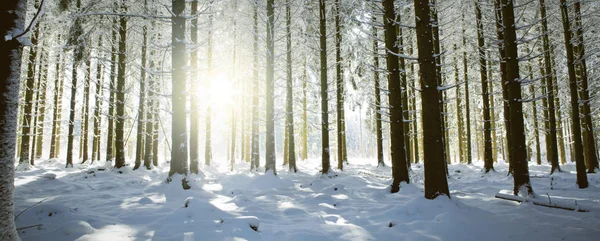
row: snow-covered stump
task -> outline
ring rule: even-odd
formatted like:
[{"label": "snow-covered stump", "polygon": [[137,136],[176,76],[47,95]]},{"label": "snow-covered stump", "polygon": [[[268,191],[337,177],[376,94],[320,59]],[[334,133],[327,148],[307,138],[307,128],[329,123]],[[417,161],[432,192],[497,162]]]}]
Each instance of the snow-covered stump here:
[{"label": "snow-covered stump", "polygon": [[534,198],[527,198],[513,195],[512,191],[506,190],[501,190],[494,196],[500,199],[518,202],[520,203],[525,202],[529,202],[535,205],[566,210],[582,212],[588,212],[589,210],[578,205],[576,200],[566,200],[564,199],[554,200],[548,195],[547,197],[541,196]]}]

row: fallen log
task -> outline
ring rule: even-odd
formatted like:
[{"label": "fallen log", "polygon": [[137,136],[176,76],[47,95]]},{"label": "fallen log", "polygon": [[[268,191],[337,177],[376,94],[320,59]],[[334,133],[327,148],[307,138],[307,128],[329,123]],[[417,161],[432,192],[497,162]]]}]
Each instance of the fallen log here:
[{"label": "fallen log", "polygon": [[576,200],[558,199],[552,200],[548,194],[547,199],[542,197],[532,198],[526,198],[518,196],[513,195],[512,191],[506,190],[500,190],[494,197],[505,200],[519,202],[519,203],[524,202],[528,202],[540,206],[551,208],[582,212],[589,212],[589,210],[585,209],[578,205]]}]

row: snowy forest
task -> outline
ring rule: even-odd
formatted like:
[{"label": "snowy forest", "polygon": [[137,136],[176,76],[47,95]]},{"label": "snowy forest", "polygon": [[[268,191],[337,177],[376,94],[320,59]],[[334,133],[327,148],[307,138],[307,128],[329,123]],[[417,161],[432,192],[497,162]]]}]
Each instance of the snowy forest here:
[{"label": "snowy forest", "polygon": [[4,0],[0,5],[0,135],[0,241],[33,240],[61,241],[79,240],[473,240],[600,240],[600,100],[600,16],[600,0],[49,0]]}]

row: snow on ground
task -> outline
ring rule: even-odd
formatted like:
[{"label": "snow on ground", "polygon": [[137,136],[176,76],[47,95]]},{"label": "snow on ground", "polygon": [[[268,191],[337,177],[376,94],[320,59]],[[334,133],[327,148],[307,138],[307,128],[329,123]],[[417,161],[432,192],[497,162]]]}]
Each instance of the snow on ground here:
[{"label": "snow on ground", "polygon": [[541,197],[565,199],[592,210],[588,213],[555,209],[497,199],[493,196],[502,189],[512,190],[512,178],[506,176],[506,164],[496,164],[497,172],[485,175],[481,171],[481,162],[474,165],[451,165],[449,182],[452,200],[443,197],[428,201],[423,196],[423,173],[420,165],[413,165],[411,176],[414,184],[403,185],[397,194],[389,194],[391,168],[376,168],[374,160],[353,160],[344,171],[336,171],[332,177],[320,177],[320,160],[299,161],[299,173],[291,173],[281,166],[277,176],[261,173],[251,173],[247,163],[237,163],[236,171],[230,172],[226,162],[202,169],[204,175],[189,175],[191,190],[181,190],[181,177],[174,177],[171,183],[167,183],[168,165],[152,170],[132,171],[129,167],[119,170],[102,170],[103,162],[91,166],[81,165],[65,170],[63,161],[55,160],[38,161],[36,166],[29,170],[20,171],[16,174],[15,211],[19,215],[16,221],[18,227],[30,227],[19,230],[22,240],[64,241],[69,240],[185,240],[312,240],[496,240],[597,240],[600,235],[600,174],[589,174],[590,187],[584,190],[578,189],[575,183],[574,164],[562,166],[565,172],[548,176],[549,166],[531,164],[530,169],[534,190]]}]

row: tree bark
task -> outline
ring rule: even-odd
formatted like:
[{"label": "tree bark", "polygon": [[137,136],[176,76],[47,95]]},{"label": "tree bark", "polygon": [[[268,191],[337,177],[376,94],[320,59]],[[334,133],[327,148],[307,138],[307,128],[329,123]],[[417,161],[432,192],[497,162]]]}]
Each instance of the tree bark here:
[{"label": "tree bark", "polygon": [[[191,108],[190,117],[190,173],[197,174],[199,173],[199,130],[200,125],[199,122],[199,113],[200,109],[198,91],[197,93],[199,79],[190,79],[191,83],[190,85],[192,91],[190,101]],[[192,44],[194,48],[191,52],[191,76],[199,76],[198,55],[198,17],[196,16],[198,12],[198,0],[191,1],[191,16],[194,16],[190,23]]]},{"label": "tree bark", "polygon": [[[171,68],[172,72],[172,118],[171,135],[172,141],[171,160],[170,164],[169,177],[175,174],[180,174],[186,176],[188,172],[188,154],[186,110],[186,102],[187,98],[186,93],[186,85],[187,75],[186,70],[187,66],[186,61],[186,42],[184,41],[186,29],[186,19],[185,12],[186,4],[185,0],[172,0],[172,34],[171,39],[172,47],[172,64]],[[182,180],[183,189],[189,189],[190,187],[185,177]]]},{"label": "tree bark", "polygon": [[394,7],[394,0],[385,0],[382,2],[384,13],[385,39],[387,69],[388,75],[388,80],[390,123],[390,133],[392,172],[392,176],[393,180],[391,190],[392,194],[400,190],[400,182],[410,183],[408,172],[406,152],[405,151],[403,114],[402,97],[400,70],[398,56],[399,51],[397,43],[398,37],[396,31],[396,13]]},{"label": "tree bark", "polygon": [[[18,39],[14,38],[9,39],[5,37],[0,39],[0,62],[3,63],[0,67],[0,120],[0,162],[0,240],[13,241],[20,241],[14,221],[14,207],[13,200],[14,178],[14,167],[16,146],[19,104],[19,92],[22,50],[23,48]],[[15,1],[7,1],[0,5],[0,10],[3,14],[0,18],[0,36],[13,36],[24,29],[26,13],[26,0],[17,0]]]},{"label": "tree bark", "polygon": [[266,141],[265,145],[266,149],[265,172],[272,171],[275,176],[276,174],[276,159],[275,144],[274,121],[274,60],[275,62],[274,45],[275,39],[274,32],[275,27],[274,24],[274,0],[267,0],[266,8],[267,14],[267,30],[266,43],[267,57],[266,80],[266,133]]},{"label": "tree bark", "polygon": [[514,194],[518,196],[523,191],[522,195],[534,196],[530,182],[527,159],[527,152],[524,131],[524,123],[521,90],[521,81],[519,73],[518,50],[513,4],[513,0],[501,0],[502,6],[502,18],[505,48],[504,49],[505,55],[503,60],[506,64],[506,86],[508,96],[510,132],[509,139],[509,152],[513,168],[514,188]]},{"label": "tree bark", "polygon": [[[374,90],[375,107],[376,139],[376,146],[377,166],[380,167],[385,166],[383,150],[383,141],[381,109],[381,89],[379,75],[379,55],[378,38],[377,29],[375,25],[372,26],[373,44],[373,55],[374,69],[373,74],[375,87]],[[376,18],[373,16],[373,22],[376,22]]]},{"label": "tree bark", "polygon": [[490,93],[488,90],[488,80],[486,60],[484,33],[482,19],[482,15],[479,0],[475,0],[475,5],[478,45],[479,63],[482,93],[483,117],[483,133],[484,169],[486,173],[494,169],[493,162],[492,147],[490,119],[490,108],[489,103]]},{"label": "tree bark", "polygon": [[445,170],[444,144],[443,133],[440,127],[442,123],[440,108],[429,108],[432,106],[439,106],[438,80],[432,35],[430,9],[429,0],[414,0],[417,43],[419,56],[418,57],[421,87],[422,111],[423,116],[422,120],[425,186],[425,198],[429,199],[433,199],[440,195],[444,195],[450,197]]},{"label": "tree bark", "polygon": [[[126,145],[124,137],[125,113],[125,74],[127,59],[126,53],[127,47],[126,43],[127,39],[127,19],[124,17],[119,17],[119,33],[118,50],[119,59],[117,69],[117,83],[115,97],[116,104],[115,129],[115,149],[116,153],[115,160],[115,168],[120,168],[125,166],[125,145]],[[126,10],[125,2],[123,2],[121,7]]]},{"label": "tree bark", "polygon": [[252,104],[252,114],[251,147],[251,170],[257,170],[260,166],[260,151],[259,120],[258,112],[259,98],[259,92],[258,59],[258,36],[258,0],[254,0],[253,5],[253,28],[254,32],[253,39],[253,81]]},{"label": "tree bark", "polygon": [[580,119],[579,102],[577,78],[575,70],[575,60],[573,46],[571,41],[574,35],[571,31],[571,27],[566,0],[560,0],[560,5],[563,27],[565,45],[567,56],[567,62],[569,81],[571,103],[572,135],[575,153],[574,159],[576,163],[577,181],[578,186],[583,189],[588,187],[588,182],[585,168],[583,144],[581,137],[581,126]]},{"label": "tree bark", "polygon": [[328,87],[327,74],[327,44],[326,40],[327,36],[326,29],[326,7],[325,0],[319,0],[319,11],[320,51],[320,79],[321,111],[321,131],[322,139],[321,137],[322,145],[322,174],[324,175],[328,174],[330,167],[329,133],[328,106],[328,95],[327,91]]},{"label": "tree bark", "polygon": [[292,67],[292,47],[291,24],[291,18],[290,1],[287,1],[286,6],[286,22],[287,42],[286,46],[287,48],[286,55],[287,69],[286,100],[287,98],[286,111],[287,142],[288,154],[288,160],[289,168],[290,172],[297,172],[295,147],[294,134],[293,102],[293,90]]}]

